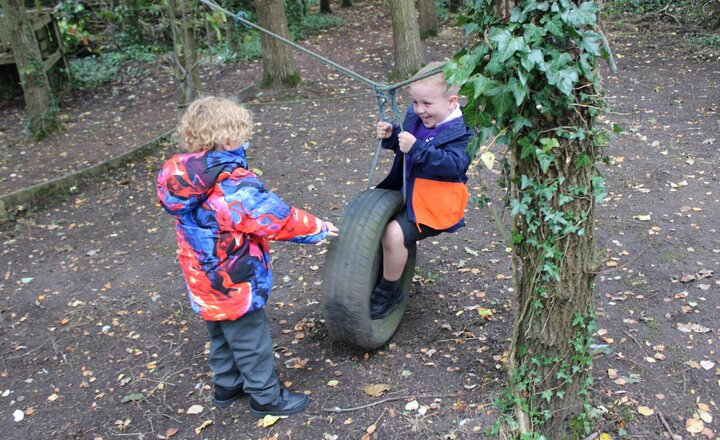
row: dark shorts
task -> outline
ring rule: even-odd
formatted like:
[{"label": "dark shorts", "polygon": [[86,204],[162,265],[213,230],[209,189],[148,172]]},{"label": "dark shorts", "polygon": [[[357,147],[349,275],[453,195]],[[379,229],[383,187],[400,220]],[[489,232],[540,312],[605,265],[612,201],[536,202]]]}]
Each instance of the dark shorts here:
[{"label": "dark shorts", "polygon": [[428,226],[421,224],[420,225],[421,230],[418,230],[418,226],[409,220],[407,214],[407,209],[404,207],[401,211],[396,214],[394,218],[398,223],[403,233],[405,247],[409,249],[417,242],[426,238],[439,235],[442,231],[434,229]]}]

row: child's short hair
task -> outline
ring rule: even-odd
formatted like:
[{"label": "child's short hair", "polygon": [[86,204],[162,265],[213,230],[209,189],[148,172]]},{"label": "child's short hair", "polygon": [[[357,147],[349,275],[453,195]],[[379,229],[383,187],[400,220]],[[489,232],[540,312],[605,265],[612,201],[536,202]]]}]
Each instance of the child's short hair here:
[{"label": "child's short hair", "polygon": [[[425,78],[419,81],[426,81],[431,82],[439,86],[443,87],[445,96],[448,97],[459,94],[459,86],[456,85],[448,86],[447,81],[446,83],[444,72],[441,71],[435,75]],[[419,76],[423,74],[441,66],[445,66],[446,62],[440,61],[435,61],[427,64],[417,72],[415,76]]]},{"label": "child's short hair", "polygon": [[229,99],[210,96],[210,97],[201,98],[191,103],[182,117],[178,130],[185,142],[187,148],[192,151],[213,150],[228,143],[243,143],[249,139],[252,133],[253,122],[251,113],[241,105]]}]

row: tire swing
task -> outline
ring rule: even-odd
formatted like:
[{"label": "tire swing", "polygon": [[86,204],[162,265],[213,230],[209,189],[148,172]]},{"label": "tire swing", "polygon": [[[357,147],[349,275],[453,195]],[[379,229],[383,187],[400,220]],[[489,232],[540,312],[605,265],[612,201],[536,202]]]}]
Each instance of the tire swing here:
[{"label": "tire swing", "polygon": [[[373,188],[361,192],[347,207],[339,226],[341,233],[337,238],[331,241],[324,269],[323,296],[325,321],[332,337],[349,345],[366,350],[374,349],[386,343],[395,332],[407,306],[407,297],[383,319],[370,320],[370,296],[382,274],[382,236],[386,225],[403,206],[406,195],[396,191]],[[395,96],[396,89],[441,72],[444,66],[440,66],[404,81],[390,85],[379,84],[357,73],[303,47],[248,20],[244,12],[232,13],[212,0],[199,0],[213,10],[222,12],[249,28],[255,29],[296,49],[355,79],[372,87],[377,96],[381,119],[385,119],[384,105],[390,101],[394,120],[401,126],[401,120]],[[403,291],[409,293],[415,265],[416,250],[414,245],[408,252],[408,260],[400,280]],[[368,180],[370,184],[376,166],[381,144],[379,143]],[[405,167],[403,163],[403,183],[405,179]]]},{"label": "tire swing", "polygon": [[[382,236],[386,225],[403,206],[403,197],[400,192],[382,189],[372,188],[362,192],[351,201],[344,212],[339,228],[341,232],[337,238],[331,241],[325,262],[323,282],[323,300],[325,321],[331,335],[334,339],[364,350],[376,349],[386,343],[395,332],[407,307],[408,296],[384,318],[374,320],[370,319],[370,295],[382,275]],[[408,259],[400,280],[403,291],[409,293],[415,268],[416,250],[414,245],[408,252]]]}]

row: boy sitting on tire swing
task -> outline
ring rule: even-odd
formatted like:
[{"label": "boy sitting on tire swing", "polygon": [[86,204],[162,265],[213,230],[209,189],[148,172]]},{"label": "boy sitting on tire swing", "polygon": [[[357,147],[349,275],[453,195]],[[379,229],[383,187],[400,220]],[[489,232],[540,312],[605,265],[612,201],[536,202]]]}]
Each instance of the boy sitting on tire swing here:
[{"label": "boy sitting on tire swing", "polygon": [[[466,172],[470,163],[470,156],[465,150],[469,139],[474,133],[464,121],[458,100],[458,87],[448,87],[442,72],[412,83],[409,88],[412,104],[408,109],[403,124],[404,132],[397,125],[379,121],[376,128],[377,138],[382,140],[382,147],[395,151],[395,157],[390,173],[376,188],[401,190],[405,187],[406,204],[386,227],[382,236],[383,256],[383,277],[372,293],[370,303],[370,315],[373,320],[385,318],[404,298],[405,293],[400,288],[400,281],[408,256],[408,249],[418,241],[445,232],[453,232],[464,226],[464,210],[468,200]],[[445,64],[441,62],[433,62],[425,66],[418,75]],[[403,155],[405,155],[406,181],[403,183]]]}]

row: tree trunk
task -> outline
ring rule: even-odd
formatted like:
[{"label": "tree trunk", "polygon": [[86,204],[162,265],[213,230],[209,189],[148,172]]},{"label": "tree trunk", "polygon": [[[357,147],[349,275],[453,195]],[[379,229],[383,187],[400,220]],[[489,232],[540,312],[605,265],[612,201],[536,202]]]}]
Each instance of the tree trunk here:
[{"label": "tree trunk", "polygon": [[417,1],[419,16],[419,29],[421,38],[425,38],[437,35],[437,29],[438,25],[437,14],[434,0],[419,0]]},{"label": "tree trunk", "polygon": [[425,64],[417,17],[417,12],[414,6],[414,0],[389,0],[393,32],[395,59],[395,69],[393,76],[401,78],[405,78],[409,77],[415,73]]},{"label": "tree trunk", "polygon": [[[527,209],[535,211],[537,223],[528,223],[526,215],[514,216],[513,237],[522,237],[522,243],[515,246],[512,263],[516,310],[509,359],[510,384],[516,395],[529,401],[529,408],[516,407],[516,416],[522,433],[537,432],[549,439],[572,439],[584,436],[577,429],[577,422],[584,413],[592,380],[590,369],[592,362],[589,345],[594,328],[593,290],[596,267],[596,254],[594,233],[595,199],[593,194],[595,170],[593,166],[576,166],[586,160],[593,164],[599,155],[593,140],[587,138],[570,140],[557,135],[558,146],[550,150],[555,157],[544,173],[535,161],[523,160],[523,147],[511,144],[512,157],[510,170],[511,200],[521,200],[528,194],[533,199]],[[581,106],[564,114],[533,120],[534,129],[540,133],[554,133],[557,127],[580,127],[588,133],[593,131],[595,120],[588,107]],[[535,182],[545,188],[557,184],[557,190],[550,202],[533,193],[527,182]],[[494,13],[506,22],[515,3],[511,0],[495,0]],[[550,217],[556,215],[578,225],[582,233],[558,233],[559,224]],[[582,102],[580,95],[599,96],[592,82],[575,87],[576,102]],[[533,423],[530,413],[548,414],[549,418],[539,425]],[[560,203],[561,195],[575,195],[567,201]],[[588,188],[588,193],[577,195],[577,188]],[[535,244],[528,243],[530,238],[538,240]]]},{"label": "tree trunk", "polygon": [[169,5],[174,47],[174,53],[176,57],[176,75],[180,81],[179,89],[178,108],[180,114],[184,113],[185,108],[193,101],[200,97],[201,87],[196,41],[196,26],[190,13],[193,5],[188,4],[188,0],[169,0]]},{"label": "tree trunk", "polygon": [[[588,368],[592,360],[589,351],[589,340],[593,331],[589,325],[594,310],[593,291],[595,266],[594,213],[594,197],[590,194],[559,206],[556,196],[551,210],[572,216],[586,215],[582,225],[585,234],[568,234],[559,240],[544,247],[536,247],[522,244],[515,247],[512,262],[516,309],[509,360],[510,382],[518,395],[531,395],[530,411],[549,411],[552,416],[541,426],[532,426],[525,411],[518,409],[516,414],[522,431],[543,433],[548,439],[577,439],[577,432],[571,432],[571,423],[584,409],[591,377]],[[521,200],[527,189],[520,188],[521,176],[526,176],[536,182],[564,182],[558,185],[558,194],[570,194],[573,188],[592,188],[592,167],[574,169],[581,157],[596,157],[592,141],[571,141],[558,139],[560,145],[555,150],[559,152],[548,173],[541,174],[537,165],[521,159],[522,149],[514,144],[510,178],[513,199]],[[533,231],[520,214],[514,217],[514,235],[525,237],[553,237],[547,222],[543,222]],[[548,124],[538,124],[539,131],[560,126],[589,126],[593,123],[585,110],[576,115]],[[542,267],[547,264],[558,264],[559,280],[548,279]],[[563,252],[561,262],[553,261],[547,254],[550,247]],[[517,387],[520,376],[531,380]],[[531,204],[530,208],[541,212],[541,207]],[[593,94],[592,87],[587,87],[583,92]],[[530,382],[532,389],[524,389]],[[537,377],[539,383],[531,383]]]},{"label": "tree trunk", "polygon": [[323,13],[332,13],[331,6],[331,0],[320,0],[320,12]]},{"label": "tree trunk", "polygon": [[[263,33],[260,33],[261,44],[263,56],[263,71],[261,83],[261,87],[272,87],[283,86],[294,87],[298,85],[301,79],[295,67],[290,46]],[[283,0],[256,0],[255,4],[259,25],[264,28],[287,39],[289,35]]]},{"label": "tree trunk", "polygon": [[345,8],[346,7],[351,7],[352,5],[352,0],[342,0],[341,5],[341,7]]},{"label": "tree trunk", "polygon": [[4,10],[6,23],[23,92],[26,105],[28,119],[27,126],[29,133],[33,139],[40,140],[58,129],[57,106],[53,92],[50,86],[47,74],[44,68],[42,57],[36,36],[22,0],[0,0],[0,4]]}]

